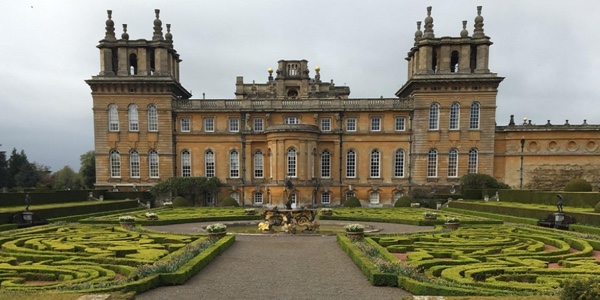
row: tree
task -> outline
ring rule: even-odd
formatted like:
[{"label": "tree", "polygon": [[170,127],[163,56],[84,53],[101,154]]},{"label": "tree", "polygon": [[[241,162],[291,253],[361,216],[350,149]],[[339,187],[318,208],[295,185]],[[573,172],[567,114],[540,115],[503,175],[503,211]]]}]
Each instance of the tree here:
[{"label": "tree", "polygon": [[25,153],[22,149],[20,153],[17,152],[16,148],[13,148],[11,155],[8,161],[8,176],[7,180],[8,182],[7,187],[12,188],[16,186],[19,186],[16,182],[17,175],[25,165],[29,165],[29,162]]},{"label": "tree", "polygon": [[79,173],[82,183],[84,187],[89,189],[93,188],[94,184],[96,180],[95,159],[95,151],[88,151],[80,156],[80,161],[81,165],[80,166]]},{"label": "tree", "polygon": [[510,187],[504,183],[498,181],[493,177],[489,175],[485,174],[478,174],[470,173],[472,174],[467,174],[461,177],[461,190],[472,189],[510,189]]},{"label": "tree", "polygon": [[9,175],[8,170],[8,162],[6,159],[6,154],[4,151],[0,151],[0,189],[6,187],[8,187],[8,179]]},{"label": "tree", "polygon": [[54,186],[55,189],[80,189],[82,184],[81,183],[81,179],[79,174],[75,173],[73,169],[69,166],[65,166],[60,170],[55,173],[55,177]]},{"label": "tree", "polygon": [[14,177],[15,186],[20,187],[27,188],[36,187],[36,186],[40,179],[40,174],[33,163],[25,163],[21,167]]}]

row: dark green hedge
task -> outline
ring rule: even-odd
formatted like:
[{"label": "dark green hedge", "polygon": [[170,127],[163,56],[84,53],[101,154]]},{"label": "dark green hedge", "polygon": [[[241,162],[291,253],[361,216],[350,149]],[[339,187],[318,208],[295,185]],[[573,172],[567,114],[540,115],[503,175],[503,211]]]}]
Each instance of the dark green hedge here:
[{"label": "dark green hedge", "polygon": [[[563,196],[564,200],[563,202],[565,207],[579,207],[594,208],[599,201],[600,203],[600,193],[596,192],[563,192],[549,191],[527,190],[500,190],[499,194],[501,201],[510,202],[515,202],[531,204],[555,205],[557,203],[557,199],[556,195],[559,193]],[[468,199],[478,199],[476,198],[465,197]]]},{"label": "dark green hedge", "polygon": [[[29,192],[31,199],[31,205],[53,204],[58,203],[66,203],[84,201],[88,198],[89,190],[49,190],[44,192]],[[25,207],[25,197],[26,193],[0,193],[0,207],[22,206]]]}]

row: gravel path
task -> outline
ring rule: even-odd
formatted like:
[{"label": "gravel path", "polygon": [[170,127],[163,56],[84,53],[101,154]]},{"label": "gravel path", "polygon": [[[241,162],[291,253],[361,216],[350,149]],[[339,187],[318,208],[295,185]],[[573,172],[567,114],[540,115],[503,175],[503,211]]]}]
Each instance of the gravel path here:
[{"label": "gravel path", "polygon": [[[175,299],[179,300],[196,299],[334,299],[399,299],[410,294],[398,288],[390,287],[376,287],[371,285],[359,269],[339,247],[334,236],[265,235],[238,235],[234,244],[199,273],[183,285],[157,288],[137,296],[141,300]],[[184,233],[197,233],[199,228],[206,224],[194,223],[152,227],[156,230]],[[401,232],[426,230],[428,228],[404,225],[372,223],[375,227],[382,228],[384,232]]]}]

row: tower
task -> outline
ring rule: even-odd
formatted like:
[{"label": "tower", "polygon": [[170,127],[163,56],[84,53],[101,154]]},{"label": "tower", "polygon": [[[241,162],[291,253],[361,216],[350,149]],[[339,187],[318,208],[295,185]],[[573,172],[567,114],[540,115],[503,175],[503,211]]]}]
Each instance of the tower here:
[{"label": "tower", "polygon": [[96,188],[136,189],[147,187],[159,181],[160,178],[168,178],[175,175],[175,161],[172,107],[172,101],[179,99],[188,99],[192,95],[179,83],[179,56],[173,47],[173,41],[169,23],[167,26],[167,33],[163,35],[162,22],[159,17],[160,10],[156,9],[152,40],[139,39],[130,41],[127,31],[127,24],[123,24],[123,32],[120,39],[115,38],[115,28],[111,10],[108,10],[105,36],[96,47],[100,49],[100,73],[85,81],[92,89],[94,124],[96,171]]},{"label": "tower", "polygon": [[437,185],[457,185],[461,176],[468,173],[476,173],[493,174],[494,158],[495,117],[497,89],[503,78],[489,71],[489,48],[492,44],[490,38],[484,34],[481,6],[477,6],[473,35],[469,36],[466,20],[462,22],[462,29],[458,37],[435,37],[431,12],[431,7],[427,7],[427,16],[424,21],[424,31],[421,31],[421,22],[417,22],[414,45],[410,50],[406,58],[408,62],[408,80],[395,94],[401,98],[410,97],[414,99],[414,108],[411,118],[411,126],[410,177],[413,185],[425,185],[433,188]]}]

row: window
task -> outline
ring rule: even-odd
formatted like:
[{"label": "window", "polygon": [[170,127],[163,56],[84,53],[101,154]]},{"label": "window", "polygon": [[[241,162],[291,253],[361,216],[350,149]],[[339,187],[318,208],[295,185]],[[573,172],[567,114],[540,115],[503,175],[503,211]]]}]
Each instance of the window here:
[{"label": "window", "polygon": [[139,127],[138,110],[137,105],[133,104],[130,104],[128,108],[129,131],[139,131]]},{"label": "window", "polygon": [[262,205],[263,203],[263,197],[262,193],[258,192],[254,192],[253,199],[254,206],[255,205]]},{"label": "window", "polygon": [[371,131],[380,131],[381,129],[381,118],[379,117],[372,117],[371,120]]},{"label": "window", "polygon": [[380,202],[379,197],[379,193],[374,191],[369,194],[369,198],[370,204],[379,204]]},{"label": "window", "polygon": [[110,173],[112,178],[120,178],[121,176],[121,164],[120,155],[118,151],[116,150],[111,150],[109,154],[110,166]]},{"label": "window", "polygon": [[352,197],[355,197],[355,193],[353,191],[350,191],[346,192],[346,200],[347,200]]},{"label": "window", "polygon": [[323,178],[327,178],[331,177],[331,153],[327,150],[326,150],[321,153],[321,177]]},{"label": "window", "polygon": [[230,153],[229,159],[230,165],[230,172],[229,174],[230,178],[238,178],[239,176],[239,154],[237,150],[232,150]]},{"label": "window", "polygon": [[431,149],[428,154],[427,167],[427,177],[437,177],[437,169],[438,153],[436,149]]},{"label": "window", "polygon": [[459,129],[460,117],[460,106],[458,102],[453,102],[450,107],[449,126],[449,130],[454,130]]},{"label": "window", "polygon": [[447,176],[450,177],[458,177],[458,150],[456,149],[451,149],[448,155],[448,172]]},{"label": "window", "polygon": [[353,150],[349,150],[346,155],[346,177],[349,178],[355,178],[356,176],[356,152]]},{"label": "window", "polygon": [[404,158],[405,154],[404,150],[400,149],[399,149],[395,151],[394,160],[394,177],[404,177]]},{"label": "window", "polygon": [[215,159],[214,152],[211,150],[207,150],[205,153],[205,174],[207,178],[210,178],[215,176]]},{"label": "window", "polygon": [[190,127],[190,118],[181,118],[180,121],[180,131],[183,132],[190,132],[191,128]]},{"label": "window", "polygon": [[213,204],[214,197],[213,196],[211,193],[206,193],[205,196],[205,200],[207,205],[209,205],[209,206]]},{"label": "window", "polygon": [[191,177],[191,156],[189,151],[187,150],[183,150],[181,154],[181,167],[182,171],[181,176],[184,177]]},{"label": "window", "polygon": [[473,174],[478,173],[478,150],[474,148],[472,148],[471,150],[470,148],[468,159],[468,168],[467,172]]},{"label": "window", "polygon": [[395,131],[405,131],[405,117],[396,117],[395,120]]},{"label": "window", "polygon": [[321,131],[331,131],[331,118],[322,118],[321,121]]},{"label": "window", "polygon": [[434,103],[430,105],[429,116],[429,130],[438,130],[439,126],[439,104],[435,103]]},{"label": "window", "polygon": [[287,157],[287,176],[293,177],[297,177],[296,171],[296,167],[297,159],[296,150],[293,148],[289,148],[291,149],[288,149],[286,157]]},{"label": "window", "polygon": [[352,132],[356,131],[357,119],[353,117],[351,117],[346,119],[346,131],[350,131]]},{"label": "window", "polygon": [[321,203],[324,204],[330,204],[330,193],[326,192],[324,192],[323,194],[322,192],[321,199]]},{"label": "window", "polygon": [[285,120],[285,124],[299,124],[299,118],[297,117],[286,117]]},{"label": "window", "polygon": [[149,155],[149,174],[150,178],[159,178],[159,158],[158,154],[156,150],[150,150]]},{"label": "window", "polygon": [[139,154],[137,150],[132,150],[130,153],[130,177],[135,178],[139,178],[140,176],[140,159]]},{"label": "window", "polygon": [[380,154],[379,150],[373,150],[371,151],[370,164],[370,177],[373,178],[379,178],[380,176]]},{"label": "window", "polygon": [[239,203],[240,202],[239,199],[239,194],[236,192],[232,192],[230,195],[230,197],[234,199],[235,201]]},{"label": "window", "polygon": [[472,129],[479,129],[480,109],[480,104],[477,102],[475,102],[471,104],[470,118],[470,123],[469,128]]},{"label": "window", "polygon": [[262,132],[264,131],[263,120],[264,119],[256,118],[255,117],[253,124],[253,130],[256,132]]},{"label": "window", "polygon": [[257,178],[263,178],[264,176],[264,157],[262,151],[258,150],[254,153],[254,177]]},{"label": "window", "polygon": [[204,131],[207,132],[214,132],[214,118],[205,118],[204,121]]},{"label": "window", "polygon": [[239,118],[229,118],[229,131],[232,132],[239,132]]},{"label": "window", "polygon": [[115,104],[111,104],[108,108],[109,127],[109,131],[119,131],[119,125],[118,114],[117,105]]},{"label": "window", "polygon": [[157,109],[155,105],[149,105],[148,108],[148,131],[154,132],[158,131],[158,116]]}]

